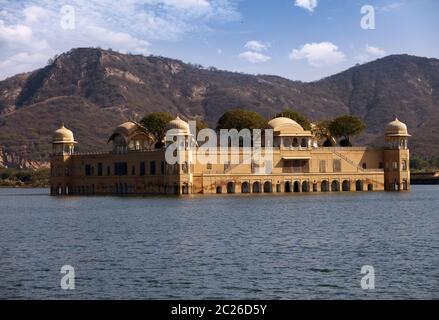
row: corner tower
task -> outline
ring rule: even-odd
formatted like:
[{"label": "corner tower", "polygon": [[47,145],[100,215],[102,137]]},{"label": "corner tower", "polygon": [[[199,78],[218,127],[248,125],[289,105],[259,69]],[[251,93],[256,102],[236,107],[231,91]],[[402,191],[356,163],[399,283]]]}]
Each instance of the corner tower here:
[{"label": "corner tower", "polygon": [[386,146],[384,151],[385,171],[385,191],[405,191],[410,190],[410,175],[409,160],[408,137],[411,137],[408,133],[407,126],[396,118],[395,120],[387,124],[385,131]]},{"label": "corner tower", "polygon": [[51,195],[64,195],[70,193],[70,187],[69,183],[70,171],[69,165],[70,159],[74,152],[74,147],[77,142],[74,139],[73,132],[65,127],[64,123],[60,128],[55,131],[52,141],[52,152],[50,164],[51,168],[50,180],[51,188]]}]

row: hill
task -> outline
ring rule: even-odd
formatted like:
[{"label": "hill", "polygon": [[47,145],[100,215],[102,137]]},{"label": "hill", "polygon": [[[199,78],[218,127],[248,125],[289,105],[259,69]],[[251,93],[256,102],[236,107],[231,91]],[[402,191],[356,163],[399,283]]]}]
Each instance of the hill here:
[{"label": "hill", "polygon": [[58,57],[44,68],[29,73],[17,75],[0,82],[0,166],[39,167],[49,158],[51,134],[63,122],[73,130],[81,151],[89,151],[108,148],[105,144],[111,132],[119,123],[130,118],[139,118],[150,111],[168,111],[188,118],[202,117],[212,126],[225,110],[239,107],[256,111],[267,117],[272,117],[276,112],[286,108],[295,109],[315,121],[346,113],[360,116],[367,123],[368,131],[358,139],[358,143],[382,144],[383,126],[396,115],[407,124],[413,136],[411,147],[417,154],[430,155],[439,154],[439,60],[405,55],[393,55],[363,65],[359,65],[333,76],[310,83],[297,82],[275,76],[263,75],[250,75],[206,68],[167,58],[154,56],[128,55],[106,50],[90,48],[79,48],[70,51]]}]

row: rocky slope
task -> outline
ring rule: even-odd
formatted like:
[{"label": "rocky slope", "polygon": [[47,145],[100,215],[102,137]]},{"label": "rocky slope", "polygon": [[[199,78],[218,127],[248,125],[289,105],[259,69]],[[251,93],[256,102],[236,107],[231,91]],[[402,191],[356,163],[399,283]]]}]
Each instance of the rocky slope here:
[{"label": "rocky slope", "polygon": [[[369,144],[382,144],[382,127],[396,115],[408,124],[413,137],[411,145],[415,152],[426,155],[439,154],[439,60],[403,55],[391,56],[352,68],[336,75],[311,83],[294,82],[280,77],[264,75],[250,75],[203,68],[172,59],[152,56],[126,55],[111,51],[89,48],[80,48],[61,55],[46,67],[30,73],[18,75],[0,82],[0,145],[3,151],[0,160],[9,165],[23,166],[23,161],[42,165],[49,158],[51,133],[63,122],[74,131],[75,136],[80,143],[78,149],[84,151],[107,148],[106,141],[115,126],[128,118],[139,118],[149,111],[167,111],[189,118],[201,116],[212,126],[226,109],[241,107],[257,111],[268,117],[285,108],[295,109],[315,121],[347,113],[362,117],[368,126],[367,132],[359,138],[358,142]],[[15,154],[18,161],[5,161],[5,154]]]}]

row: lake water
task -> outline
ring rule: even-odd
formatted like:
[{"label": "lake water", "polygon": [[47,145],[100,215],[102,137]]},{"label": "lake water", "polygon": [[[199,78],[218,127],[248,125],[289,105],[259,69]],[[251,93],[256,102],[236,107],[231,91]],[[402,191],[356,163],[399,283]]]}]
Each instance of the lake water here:
[{"label": "lake water", "polygon": [[[0,189],[0,298],[61,298],[65,299],[106,298],[133,298],[156,299],[160,298],[213,299],[360,299],[439,298],[439,186],[414,186],[411,193],[344,193],[334,194],[235,196],[225,195],[166,198],[162,197],[129,198],[107,197],[49,197],[46,189]],[[362,265],[372,265],[375,271],[375,290],[362,290],[360,284],[362,276],[360,272]],[[75,270],[75,290],[63,290],[60,286],[62,265],[72,265]]]}]

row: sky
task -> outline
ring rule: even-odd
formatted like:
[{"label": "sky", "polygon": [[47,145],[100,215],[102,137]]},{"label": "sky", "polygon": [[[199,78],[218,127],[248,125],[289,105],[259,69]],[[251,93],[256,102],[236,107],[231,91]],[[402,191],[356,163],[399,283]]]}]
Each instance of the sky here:
[{"label": "sky", "polygon": [[77,47],[100,47],[126,53],[164,56],[219,69],[256,74],[271,74],[302,81],[313,81],[342,71],[360,63],[364,63],[392,54],[408,54],[439,59],[439,1],[435,0],[173,0],[15,0],[0,0],[0,80],[19,73],[31,71],[46,65],[51,57]]}]

